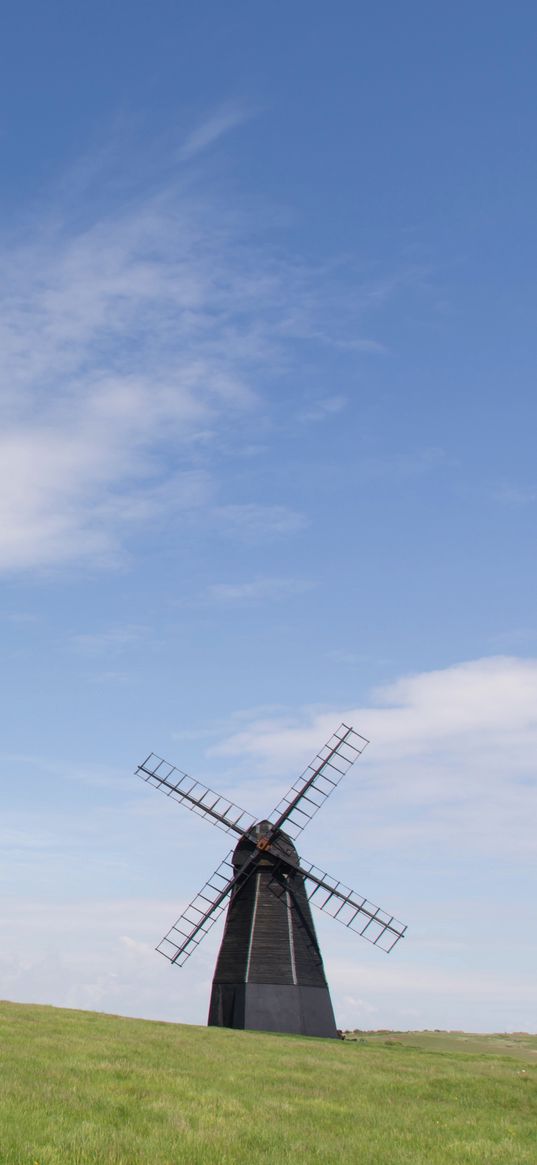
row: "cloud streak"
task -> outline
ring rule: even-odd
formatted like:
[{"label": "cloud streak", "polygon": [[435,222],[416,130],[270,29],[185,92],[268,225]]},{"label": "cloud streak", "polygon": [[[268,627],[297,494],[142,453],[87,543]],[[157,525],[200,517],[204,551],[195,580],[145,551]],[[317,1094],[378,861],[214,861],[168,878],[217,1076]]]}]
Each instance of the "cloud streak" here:
[{"label": "cloud streak", "polygon": [[244,604],[283,600],[310,591],[314,585],[311,581],[291,578],[273,578],[268,577],[234,583],[215,583],[208,588],[207,593],[209,599],[224,604]]},{"label": "cloud streak", "polygon": [[216,526],[221,532],[235,536],[246,542],[266,542],[266,540],[297,533],[308,525],[308,520],[305,515],[283,505],[266,505],[250,503],[230,504],[214,508],[213,513]]},{"label": "cloud streak", "polygon": [[207,149],[240,125],[251,119],[256,111],[248,108],[238,103],[228,103],[221,106],[205,119],[193,130],[188,134],[179,152],[179,156],[182,161],[188,161]]}]

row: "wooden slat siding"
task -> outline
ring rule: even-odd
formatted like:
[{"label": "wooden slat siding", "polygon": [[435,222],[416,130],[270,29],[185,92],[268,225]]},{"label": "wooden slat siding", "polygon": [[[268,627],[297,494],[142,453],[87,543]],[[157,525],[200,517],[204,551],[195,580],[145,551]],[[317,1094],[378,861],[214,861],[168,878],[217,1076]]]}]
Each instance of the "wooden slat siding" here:
[{"label": "wooden slat siding", "polygon": [[233,895],[228,909],[223,937],[214,974],[214,981],[231,984],[245,983],[249,944],[255,902],[257,877],[250,877],[243,887]]},{"label": "wooden slat siding", "polygon": [[304,881],[300,874],[295,874],[288,879],[288,887],[293,906],[293,927],[295,962],[297,981],[300,985],[309,986],[326,986],[326,980],[321,953],[319,947],[310,906]]},{"label": "wooden slat siding", "polygon": [[[274,862],[267,857],[259,865],[255,877],[250,878],[233,896],[229,905],[225,928],[214,976],[214,983],[236,984],[245,983],[247,974],[248,983],[312,986],[325,987],[326,983],[322,961],[303,878],[293,874],[287,877],[275,870]],[[234,865],[238,866],[253,847],[243,840],[237,846],[233,856]],[[294,969],[290,951],[287,891],[291,905],[291,919],[294,955]],[[252,930],[255,908],[255,924]]]}]

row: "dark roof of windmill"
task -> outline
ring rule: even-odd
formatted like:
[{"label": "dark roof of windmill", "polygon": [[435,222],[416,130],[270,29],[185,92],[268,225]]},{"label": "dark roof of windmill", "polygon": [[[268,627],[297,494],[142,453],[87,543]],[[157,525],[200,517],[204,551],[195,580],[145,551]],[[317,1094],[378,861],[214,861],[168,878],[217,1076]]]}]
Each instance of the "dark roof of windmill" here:
[{"label": "dark roof of windmill", "polygon": [[[264,855],[269,860],[270,858],[281,859],[290,864],[295,866],[299,864],[299,856],[291,839],[284,831],[278,831]],[[257,827],[241,837],[234,851],[232,860],[235,868],[240,867],[255,849],[257,844]]]}]

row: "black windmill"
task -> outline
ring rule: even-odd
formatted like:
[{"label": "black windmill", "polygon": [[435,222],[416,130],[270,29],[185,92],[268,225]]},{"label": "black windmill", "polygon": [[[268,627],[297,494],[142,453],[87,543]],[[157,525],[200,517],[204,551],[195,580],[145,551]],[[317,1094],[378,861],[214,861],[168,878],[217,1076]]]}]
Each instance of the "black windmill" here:
[{"label": "black windmill", "polygon": [[214,974],[208,1021],[209,1025],[330,1037],[337,1035],[333,1010],[311,912],[310,902],[383,950],[390,951],[407,929],[403,924],[298,855],[294,842],[363,750],[368,741],[343,723],[277,806],[269,819],[258,822],[246,812],[152,753],[136,771],[147,782],[239,838],[237,846],[225,858],[156,949],[172,962],[182,967],[223,912],[229,898],[226,924]]}]

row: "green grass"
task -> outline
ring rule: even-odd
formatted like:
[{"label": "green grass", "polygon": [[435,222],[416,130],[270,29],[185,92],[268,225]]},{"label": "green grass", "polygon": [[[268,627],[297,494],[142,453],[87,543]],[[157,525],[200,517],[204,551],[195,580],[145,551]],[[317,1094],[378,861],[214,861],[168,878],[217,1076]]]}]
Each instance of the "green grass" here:
[{"label": "green grass", "polygon": [[537,1165],[537,1036],[470,1036],[463,1033],[352,1033],[354,1038],[336,1042],[154,1023],[97,1014],[0,1003],[0,1165],[244,1165],[289,1165],[297,1163],[384,1165]]}]

